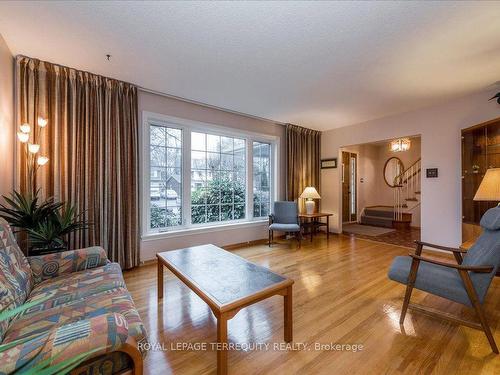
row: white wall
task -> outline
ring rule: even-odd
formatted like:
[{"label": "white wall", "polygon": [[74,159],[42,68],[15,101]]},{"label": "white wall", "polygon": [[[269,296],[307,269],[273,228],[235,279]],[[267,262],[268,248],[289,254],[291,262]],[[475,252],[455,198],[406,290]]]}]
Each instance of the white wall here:
[{"label": "white wall", "polygon": [[[322,158],[336,157],[340,158],[340,147],[373,142],[381,140],[421,134],[421,145],[422,165],[424,176],[426,168],[439,167],[439,177],[434,179],[422,178],[422,194],[421,217],[422,240],[456,247],[461,241],[461,129],[496,118],[500,116],[500,104],[487,100],[499,90],[489,90],[423,109],[324,132],[322,136]],[[322,169],[322,209],[335,213],[329,230],[341,232],[341,217],[340,213],[341,201],[340,169]]]},{"label": "white wall", "polygon": [[9,48],[0,34],[0,159],[1,163],[0,172],[0,195],[6,195],[12,191],[14,178],[14,60]]},{"label": "white wall", "polygon": [[[146,111],[180,118],[208,123],[280,137],[280,165],[285,166],[285,127],[271,122],[198,105],[159,95],[139,91],[138,101],[139,117],[139,123],[142,128],[142,112]],[[163,251],[210,243],[220,246],[229,245],[267,238],[267,223],[257,225],[253,224],[244,228],[236,227],[213,228],[202,233],[187,233],[168,238],[147,238],[141,240],[140,247],[142,261],[155,258],[156,253]],[[278,171],[280,183],[278,190],[279,199],[283,199],[285,195],[285,168],[281,167]]]}]

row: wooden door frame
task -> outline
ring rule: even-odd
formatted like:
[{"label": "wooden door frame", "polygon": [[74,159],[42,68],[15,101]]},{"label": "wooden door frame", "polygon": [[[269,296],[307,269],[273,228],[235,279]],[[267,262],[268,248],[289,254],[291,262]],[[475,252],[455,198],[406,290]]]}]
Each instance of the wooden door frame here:
[{"label": "wooden door frame", "polygon": [[[340,201],[341,213],[340,217],[341,225],[346,224],[354,223],[358,223],[359,216],[359,185],[358,181],[359,163],[360,158],[359,151],[351,151],[347,149],[341,148],[340,151],[340,160],[342,164],[343,158],[343,153],[356,154],[356,180],[355,185],[356,193],[355,191],[356,203],[356,220],[354,221],[351,220],[347,221],[343,221],[343,216],[345,208],[343,202],[343,185],[342,180],[343,170],[341,170],[341,176],[340,180],[341,190],[341,195],[342,199]],[[349,211],[350,213],[350,208]]]}]

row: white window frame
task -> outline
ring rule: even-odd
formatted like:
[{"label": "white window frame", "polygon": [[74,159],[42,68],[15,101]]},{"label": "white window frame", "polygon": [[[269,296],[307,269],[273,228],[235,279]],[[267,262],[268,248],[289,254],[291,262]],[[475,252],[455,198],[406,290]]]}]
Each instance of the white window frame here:
[{"label": "white window frame", "polygon": [[[275,189],[274,183],[274,179],[277,178],[273,172],[274,168],[274,151],[275,145],[269,141],[265,141],[253,139],[251,144],[252,150],[252,154],[253,152],[253,142],[258,142],[262,144],[270,144],[271,151],[270,158],[270,192],[269,211],[269,215],[271,212],[273,203],[276,199],[275,193],[274,189]],[[252,155],[252,161],[251,165],[252,171],[252,191],[249,199],[251,204],[252,218],[253,216],[253,174],[254,176],[253,170],[253,153]],[[253,219],[264,219],[268,220],[268,216],[261,216]]]},{"label": "white window frame", "polygon": [[[180,118],[151,112],[142,111],[142,129],[140,142],[142,150],[140,154],[142,158],[140,164],[142,168],[141,174],[142,180],[140,192],[142,239],[177,236],[194,232],[214,231],[214,227],[220,228],[261,224],[268,221],[262,217],[253,218],[253,141],[262,142],[271,144],[271,180],[270,184],[271,204],[278,199],[279,174],[278,169],[280,152],[279,147],[279,137],[232,128],[214,124]],[[220,222],[191,224],[191,131],[244,139],[246,143],[246,199],[245,203],[246,211],[245,219],[232,220]],[[150,125],[163,126],[182,130],[182,225],[154,230],[150,230]]]}]

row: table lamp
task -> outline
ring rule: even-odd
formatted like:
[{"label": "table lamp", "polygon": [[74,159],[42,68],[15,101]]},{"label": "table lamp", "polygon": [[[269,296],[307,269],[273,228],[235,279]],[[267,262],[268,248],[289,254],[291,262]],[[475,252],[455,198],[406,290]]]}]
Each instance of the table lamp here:
[{"label": "table lamp", "polygon": [[321,197],[318,193],[314,187],[306,187],[302,194],[301,193],[300,198],[302,198],[306,199],[305,205],[306,209],[306,213],[309,215],[314,213],[315,207],[315,201],[312,199],[321,199]]},{"label": "table lamp", "polygon": [[485,175],[473,199],[475,201],[500,201],[500,168],[492,168],[487,170]]}]

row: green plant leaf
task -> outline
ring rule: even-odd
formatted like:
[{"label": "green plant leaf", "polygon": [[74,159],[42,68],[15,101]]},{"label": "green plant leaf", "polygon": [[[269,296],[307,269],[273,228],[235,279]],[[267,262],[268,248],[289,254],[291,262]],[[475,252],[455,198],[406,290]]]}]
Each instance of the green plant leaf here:
[{"label": "green plant leaf", "polygon": [[17,346],[34,339],[45,334],[46,333],[40,333],[34,335],[28,336],[5,344],[1,344],[0,347],[0,353],[4,351],[6,351],[13,347]]},{"label": "green plant leaf", "polygon": [[58,353],[58,354],[39,363],[25,372],[20,372],[24,375],[41,375],[66,374],[90,357],[90,355],[103,349],[105,347],[99,347],[83,353],[76,355],[61,362],[53,366],[49,365],[52,361],[60,356],[63,352]]},{"label": "green plant leaf", "polygon": [[15,231],[25,231],[28,235],[28,240],[32,248],[41,249],[46,249],[66,247],[67,238],[71,233],[86,229],[90,226],[82,219],[83,213],[78,214],[76,207],[68,203],[55,202],[53,196],[43,201],[39,199],[39,189],[33,196],[30,194],[22,194],[16,191],[12,192],[8,198],[4,196],[5,204],[0,206],[0,216],[8,221]]},{"label": "green plant leaf", "polygon": [[52,297],[55,293],[49,293],[49,294],[45,296],[35,300],[31,301],[13,309],[8,310],[0,312],[0,321],[6,320],[38,304],[47,300]]}]

